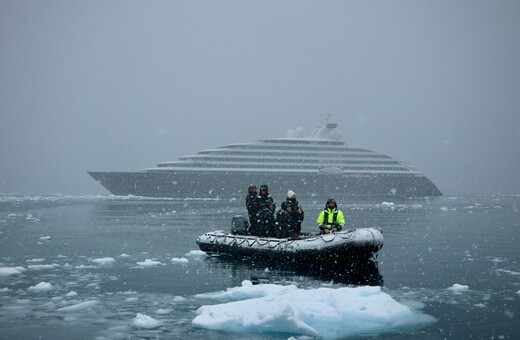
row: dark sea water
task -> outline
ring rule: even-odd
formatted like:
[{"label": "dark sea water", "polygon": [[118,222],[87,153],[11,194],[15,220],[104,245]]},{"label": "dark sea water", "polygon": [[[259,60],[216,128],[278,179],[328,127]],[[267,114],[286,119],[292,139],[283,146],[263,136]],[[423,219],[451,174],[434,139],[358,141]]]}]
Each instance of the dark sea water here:
[{"label": "dark sea water", "polygon": [[[201,256],[190,252],[198,249],[195,241],[198,235],[216,229],[229,229],[231,218],[246,211],[242,200],[167,200],[105,196],[35,196],[25,197],[0,195],[0,329],[0,339],[124,339],[128,338],[195,339],[288,339],[288,334],[241,334],[195,328],[191,324],[199,307],[214,302],[194,298],[195,294],[213,292],[240,285],[243,280],[265,283],[295,284],[299,287],[378,285],[396,300],[422,304],[422,312],[437,318],[436,322],[419,330],[388,333],[370,337],[380,339],[520,339],[520,196],[462,196],[425,199],[379,200],[355,202],[351,198],[338,201],[351,227],[382,227],[385,243],[374,265],[350,267],[343,272],[308,272],[303,268],[278,268],[271,264],[252,264],[246,260]],[[303,231],[314,231],[316,218],[326,200],[315,198],[300,200],[306,212]],[[161,327],[150,329],[131,326],[137,313],[145,314],[161,321]],[[60,309],[84,302],[90,303],[91,307],[70,311]],[[146,260],[161,262],[154,266],[142,265]],[[455,285],[467,286],[467,289],[447,289]],[[19,274],[8,273],[17,267]]]}]

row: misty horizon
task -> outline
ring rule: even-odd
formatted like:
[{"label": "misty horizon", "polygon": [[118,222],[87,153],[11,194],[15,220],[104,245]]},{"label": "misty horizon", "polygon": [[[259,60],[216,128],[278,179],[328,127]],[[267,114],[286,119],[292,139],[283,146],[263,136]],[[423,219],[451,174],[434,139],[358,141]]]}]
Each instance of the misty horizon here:
[{"label": "misty horizon", "polygon": [[513,1],[489,2],[458,1],[373,3],[369,2],[217,2],[95,2],[83,3],[53,0],[43,3],[35,1],[5,1],[0,4],[0,194],[108,194],[86,171],[135,171],[219,146],[286,136],[287,130],[303,127],[307,136],[321,121],[320,115],[330,112],[349,146],[368,149],[404,160],[431,179],[445,195],[470,194],[519,194],[520,95],[520,3]]}]

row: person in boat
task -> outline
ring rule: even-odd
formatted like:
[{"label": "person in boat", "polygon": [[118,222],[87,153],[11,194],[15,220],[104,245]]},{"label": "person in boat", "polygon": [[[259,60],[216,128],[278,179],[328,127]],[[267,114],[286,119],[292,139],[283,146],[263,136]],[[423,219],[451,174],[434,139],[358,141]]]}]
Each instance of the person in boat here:
[{"label": "person in boat", "polygon": [[320,214],[317,220],[318,227],[321,231],[321,233],[325,234],[334,232],[339,231],[343,229],[345,225],[345,220],[342,211],[337,208],[336,201],[331,198],[327,200],[326,205],[324,209]]},{"label": "person in boat", "polygon": [[250,229],[250,234],[252,235],[264,237],[270,236],[274,236],[275,223],[275,219],[274,215],[275,211],[275,204],[273,199],[270,195],[266,184],[262,184],[260,187],[259,194],[256,199],[257,209],[256,219],[252,226]]},{"label": "person in boat", "polygon": [[304,210],[299,204],[296,198],[296,193],[290,189],[287,194],[287,198],[286,203],[290,204],[292,206],[291,211],[292,227],[295,231],[295,236],[301,233],[301,226],[304,219]]},{"label": "person in boat", "polygon": [[255,229],[256,227],[256,220],[257,222],[256,216],[259,210],[257,197],[258,193],[257,192],[257,188],[255,185],[251,185],[248,189],[248,193],[246,196],[246,207],[248,212],[249,222],[250,228]]},{"label": "person in boat", "polygon": [[268,190],[268,186],[266,184],[262,184],[260,187],[260,192],[258,196],[257,197],[257,202],[259,211],[267,207],[268,207],[273,215],[275,214],[275,210],[276,206],[273,199],[270,195]]},{"label": "person in boat", "polygon": [[259,212],[257,214],[257,219],[255,227],[251,230],[250,228],[250,234],[253,235],[263,237],[275,237],[275,218],[272,212],[275,208],[274,207],[274,202],[267,202],[267,205],[264,205],[259,208]]},{"label": "person in boat", "polygon": [[297,236],[296,230],[292,220],[292,215],[291,217],[293,207],[290,203],[286,202],[282,202],[280,210],[276,213],[275,232],[275,237],[280,238],[285,238]]}]

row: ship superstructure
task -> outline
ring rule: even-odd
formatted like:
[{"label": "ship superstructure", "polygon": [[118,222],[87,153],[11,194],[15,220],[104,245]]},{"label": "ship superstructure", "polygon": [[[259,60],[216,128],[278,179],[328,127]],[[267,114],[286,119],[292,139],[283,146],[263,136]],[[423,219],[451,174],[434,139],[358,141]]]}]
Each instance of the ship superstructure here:
[{"label": "ship superstructure", "polygon": [[231,144],[213,149],[201,151],[196,154],[179,157],[178,160],[160,163],[155,167],[135,172],[88,172],[92,177],[98,181],[113,194],[160,197],[225,197],[245,194],[249,185],[267,183],[272,194],[284,193],[291,188],[304,195],[370,195],[434,196],[442,195],[435,185],[419,171],[401,161],[384,154],[361,148],[348,147],[341,139],[341,134],[335,123],[327,123],[316,128],[310,137],[304,137],[302,129],[291,131],[286,138],[272,138],[250,143]]}]

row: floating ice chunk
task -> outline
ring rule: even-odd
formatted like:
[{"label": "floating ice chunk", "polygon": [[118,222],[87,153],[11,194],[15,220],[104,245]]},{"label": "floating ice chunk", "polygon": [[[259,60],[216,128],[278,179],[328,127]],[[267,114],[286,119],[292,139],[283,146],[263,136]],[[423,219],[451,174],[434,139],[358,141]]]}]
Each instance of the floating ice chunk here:
[{"label": "floating ice chunk", "polygon": [[35,222],[39,221],[39,219],[35,217],[31,214],[27,214],[25,219],[31,222]]},{"label": "floating ice chunk", "polygon": [[152,259],[147,259],[143,262],[138,262],[135,264],[146,267],[162,265],[163,264],[159,261],[151,260]]},{"label": "floating ice chunk", "polygon": [[74,291],[71,291],[69,292],[64,296],[69,297],[74,297],[78,295],[78,293]]},{"label": "floating ice chunk", "polygon": [[440,210],[444,212],[448,212],[449,211],[448,207],[441,207]]},{"label": "floating ice chunk", "polygon": [[497,274],[498,273],[502,273],[509,274],[515,276],[520,276],[520,272],[511,271],[511,270],[500,269],[496,269]]},{"label": "floating ice chunk", "polygon": [[49,240],[52,238],[49,236],[43,236],[38,239],[42,240]]},{"label": "floating ice chunk", "polygon": [[202,257],[208,256],[207,255],[207,253],[203,251],[199,250],[191,250],[191,251],[185,254],[185,256]]},{"label": "floating ice chunk", "polygon": [[94,266],[78,265],[79,266],[75,266],[74,268],[79,269],[86,269],[95,268]]},{"label": "floating ice chunk", "polygon": [[138,328],[142,328],[151,329],[161,326],[161,321],[155,319],[143,314],[137,313],[136,317],[133,320],[133,326]]},{"label": "floating ice chunk", "polygon": [[229,300],[234,301],[254,298],[263,297],[269,295],[281,295],[293,290],[299,289],[294,285],[289,285],[285,286],[283,285],[269,284],[253,285],[251,281],[245,279],[242,283],[242,287],[237,287],[229,288],[225,291],[209,293],[204,293],[195,295],[196,298],[205,298],[223,300]]},{"label": "floating ice chunk", "polygon": [[185,264],[189,262],[190,261],[186,258],[179,258],[175,257],[171,259],[171,262],[174,263],[181,264]]},{"label": "floating ice chunk", "polygon": [[182,302],[186,300],[187,299],[181,296],[175,296],[173,299],[174,302]]},{"label": "floating ice chunk", "polygon": [[74,312],[92,308],[93,307],[99,303],[99,301],[97,300],[88,300],[90,301],[85,301],[80,303],[65,307],[58,308],[57,311],[64,312]]},{"label": "floating ice chunk", "polygon": [[106,258],[101,258],[93,259],[92,262],[103,265],[108,265],[114,263],[116,260],[114,258],[110,257],[104,257]]},{"label": "floating ice chunk", "polygon": [[197,315],[192,322],[192,326],[216,330],[223,330],[233,332],[251,332],[255,333],[280,332],[298,335],[326,338],[345,338],[353,336],[374,335],[392,332],[400,332],[418,328],[434,323],[436,319],[399,303],[387,294],[381,291],[381,287],[364,287],[320,288],[307,290],[294,288],[285,291],[273,284],[263,288],[268,294],[259,298],[246,298],[252,295],[248,291],[264,285],[249,286],[244,285],[238,288],[245,299],[217,305],[200,307],[197,311]]},{"label": "floating ice chunk", "polygon": [[385,207],[390,207],[394,206],[394,203],[392,202],[382,202],[380,205],[380,206]]},{"label": "floating ice chunk", "polygon": [[130,257],[132,256],[124,253],[118,256],[124,258]]},{"label": "floating ice chunk", "polygon": [[19,275],[23,273],[26,269],[22,267],[0,267],[0,277],[4,276]]},{"label": "floating ice chunk", "polygon": [[157,309],[159,310],[155,311],[155,314],[163,315],[170,314],[172,311],[172,309]]},{"label": "floating ice chunk", "polygon": [[3,288],[0,288],[0,293],[9,292],[12,290],[6,287]]},{"label": "floating ice chunk", "polygon": [[41,282],[37,284],[38,285],[28,287],[28,290],[34,292],[43,292],[53,290],[54,288],[51,283],[45,282]]},{"label": "floating ice chunk", "polygon": [[29,265],[26,267],[30,270],[38,270],[36,271],[43,270],[53,269],[59,267],[61,266],[58,264],[42,264],[38,265]]},{"label": "floating ice chunk", "polygon": [[455,284],[450,287],[449,287],[446,289],[455,292],[461,292],[469,290],[469,287],[467,285]]},{"label": "floating ice chunk", "polygon": [[32,259],[26,260],[26,262],[33,263],[37,262],[41,262],[45,261],[45,258],[34,258],[36,259]]}]

